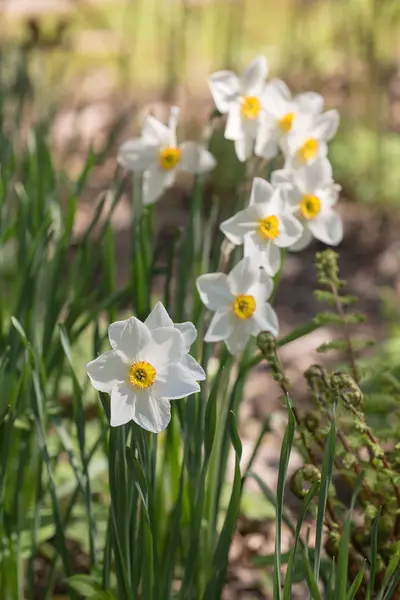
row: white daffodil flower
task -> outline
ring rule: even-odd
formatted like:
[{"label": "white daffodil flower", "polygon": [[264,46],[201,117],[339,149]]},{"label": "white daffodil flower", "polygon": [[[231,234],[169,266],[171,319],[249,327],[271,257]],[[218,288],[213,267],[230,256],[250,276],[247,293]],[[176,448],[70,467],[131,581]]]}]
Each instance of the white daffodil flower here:
[{"label": "white daffodil flower", "polygon": [[332,168],[328,159],[320,156],[315,162],[298,169],[284,169],[273,172],[271,180],[273,185],[285,187],[288,206],[292,212],[302,223],[304,228],[302,237],[289,249],[298,251],[306,247],[311,241],[312,237],[328,245],[337,245],[343,240],[343,226],[341,218],[333,209],[337,201],[341,187],[334,183],[332,176]]},{"label": "white daffodil flower", "polygon": [[272,279],[262,270],[255,266],[250,258],[244,258],[236,265],[228,275],[221,273],[211,273],[200,276],[197,280],[197,287],[202,301],[208,309],[215,312],[204,339],[208,342],[224,341],[230,353],[235,355],[244,350],[250,336],[257,336],[260,331],[270,331],[274,336],[278,336],[278,320],[275,312],[267,301],[273,289]]},{"label": "white daffodil flower", "polygon": [[129,170],[143,172],[143,204],[148,205],[157,201],[166,189],[171,187],[175,183],[176,172],[180,170],[195,174],[203,174],[213,169],[216,165],[216,161],[213,155],[201,145],[189,141],[181,144],[177,144],[176,128],[179,115],[179,108],[174,106],[171,110],[168,127],[152,116],[147,116],[143,124],[141,137],[129,140],[122,145],[118,153],[117,159],[120,165]]},{"label": "white daffodil flower", "polygon": [[108,331],[110,343],[113,349],[101,355],[87,364],[87,372],[92,384],[97,390],[111,394],[111,426],[120,426],[132,420],[145,429],[152,432],[157,433],[165,429],[170,420],[170,400],[182,398],[199,391],[200,387],[186,363],[186,354],[187,342],[179,330],[172,327],[158,327],[150,330],[148,326],[136,318],[133,317],[125,321],[121,321],[111,324]]},{"label": "white daffodil flower", "polygon": [[232,243],[237,245],[244,244],[244,255],[252,257],[257,263],[265,269],[268,275],[273,275],[280,269],[280,248],[286,248],[291,246],[300,239],[303,233],[303,228],[300,222],[286,209],[285,198],[285,189],[280,187],[275,189],[266,181],[260,178],[254,178],[249,206],[221,224],[220,229]]},{"label": "white daffodil flower", "polygon": [[281,80],[272,80],[266,85],[263,100],[263,111],[257,137],[255,148],[255,154],[263,158],[268,159],[274,158],[278,153],[279,149],[285,151],[287,138],[298,126],[298,122],[302,115],[316,115],[322,113],[324,101],[322,96],[313,92],[306,92],[293,97],[287,85]]},{"label": "white daffodil flower", "polygon": [[217,109],[222,113],[227,115],[227,121],[225,131],[225,138],[235,142],[235,148],[238,159],[243,162],[251,157],[263,108],[263,95],[268,68],[266,57],[260,56],[252,61],[240,78],[233,71],[218,71],[209,77],[209,87]]},{"label": "white daffodil flower", "polygon": [[287,137],[285,145],[283,149],[287,159],[285,166],[289,168],[299,168],[311,163],[321,156],[327,156],[328,149],[327,144],[335,135],[339,124],[339,113],[335,110],[330,110],[320,114],[301,113],[296,120],[296,126]]}]

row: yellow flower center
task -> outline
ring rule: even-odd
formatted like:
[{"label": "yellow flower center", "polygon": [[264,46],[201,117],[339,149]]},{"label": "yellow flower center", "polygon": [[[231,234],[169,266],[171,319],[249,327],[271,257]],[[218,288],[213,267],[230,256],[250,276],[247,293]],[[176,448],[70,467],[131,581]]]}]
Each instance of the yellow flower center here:
[{"label": "yellow flower center", "polygon": [[279,126],[282,132],[284,133],[288,133],[291,129],[292,127],[295,114],[296,113],[292,112],[284,115],[279,121]]},{"label": "yellow flower center", "polygon": [[261,105],[259,99],[253,96],[247,96],[243,97],[241,107],[241,113],[243,118],[253,120],[257,118],[261,109]]},{"label": "yellow flower center", "polygon": [[253,314],[256,308],[256,301],[254,297],[250,295],[238,295],[235,299],[233,303],[233,310],[236,316],[240,319],[246,319],[250,318]]},{"label": "yellow flower center", "polygon": [[306,140],[298,151],[298,155],[303,162],[306,162],[314,158],[317,154],[319,145],[317,140],[314,138],[310,138]]},{"label": "yellow flower center", "polygon": [[132,364],[129,371],[129,382],[135,387],[142,389],[144,389],[152,385],[154,381],[156,375],[156,371],[153,366],[149,363],[145,361],[141,361]]},{"label": "yellow flower center", "polygon": [[318,197],[310,194],[304,195],[299,204],[299,209],[301,214],[305,219],[310,220],[315,218],[319,213],[321,209],[321,203]]},{"label": "yellow flower center", "polygon": [[181,150],[176,147],[168,147],[161,150],[160,151],[159,159],[161,167],[166,170],[170,170],[176,167],[180,161],[181,157]]},{"label": "yellow flower center", "polygon": [[262,239],[274,239],[278,237],[279,233],[279,219],[274,215],[272,215],[259,220],[259,225],[257,231],[259,235]]}]

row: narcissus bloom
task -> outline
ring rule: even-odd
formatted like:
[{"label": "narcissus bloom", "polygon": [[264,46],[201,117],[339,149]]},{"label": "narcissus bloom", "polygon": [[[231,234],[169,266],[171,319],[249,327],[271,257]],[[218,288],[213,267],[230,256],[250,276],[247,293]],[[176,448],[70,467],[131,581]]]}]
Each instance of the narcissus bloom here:
[{"label": "narcissus bloom", "polygon": [[308,92],[292,97],[290,90],[284,82],[280,80],[272,80],[266,85],[263,100],[263,111],[257,137],[255,149],[255,154],[266,159],[270,159],[276,156],[280,148],[285,153],[288,136],[292,135],[301,124],[303,115],[316,115],[321,113],[323,109],[323,98],[319,94],[312,92]]},{"label": "narcissus bloom", "polygon": [[287,138],[284,150],[287,160],[286,166],[292,168],[299,168],[311,163],[321,156],[326,156],[328,151],[327,144],[335,135],[339,124],[339,113],[335,110],[329,110],[324,113],[315,115],[305,113],[298,117],[296,127],[293,131]]},{"label": "narcissus bloom", "polygon": [[[108,331],[110,343],[113,349],[101,355],[87,365],[87,372],[95,389],[111,394],[111,426],[122,425],[132,420],[145,429],[152,432],[157,433],[164,429],[170,421],[170,400],[182,398],[199,391],[199,385],[194,377],[203,378],[204,374],[198,373],[194,374],[193,364],[187,360],[187,350],[190,345],[189,336],[172,326],[164,327],[157,326],[160,320],[161,308],[151,314],[147,325],[134,317],[111,324]],[[193,330],[189,335],[193,339]],[[183,324],[189,332],[187,324]]]},{"label": "narcissus bloom", "polygon": [[276,170],[272,175],[272,183],[277,186],[284,186],[286,190],[286,196],[289,208],[295,216],[301,220],[304,228],[302,237],[292,246],[290,250],[300,250],[306,247],[313,237],[322,242],[331,245],[336,245],[340,243],[343,237],[343,226],[340,216],[332,209],[337,201],[341,187],[334,183],[332,176],[332,166],[327,158],[321,157],[311,164],[295,170],[291,169]]},{"label": "narcissus bloom", "polygon": [[252,61],[240,78],[233,71],[218,71],[209,78],[209,87],[217,108],[223,114],[227,113],[227,120],[225,132],[225,138],[234,141],[237,155],[240,161],[246,161],[252,154],[263,107],[263,95],[268,68],[266,58],[261,55]]},{"label": "narcissus bloom", "polygon": [[257,336],[260,331],[270,331],[275,337],[278,333],[278,320],[275,312],[267,301],[273,289],[272,279],[256,266],[252,262],[250,258],[244,258],[232,270],[229,275],[221,273],[213,273],[200,276],[197,280],[197,287],[202,301],[208,309],[215,312],[204,339],[208,342],[224,341],[230,353],[237,354],[244,350],[250,336]]},{"label": "narcissus bloom", "polygon": [[239,245],[244,243],[244,255],[252,257],[258,265],[264,267],[268,275],[274,275],[280,267],[280,248],[286,248],[291,246],[300,239],[303,233],[303,228],[300,222],[286,209],[284,188],[275,189],[266,181],[260,178],[254,178],[249,206],[221,224],[220,229],[232,243]]},{"label": "narcissus bloom", "polygon": [[181,170],[196,174],[203,174],[213,169],[217,163],[214,156],[202,146],[193,142],[177,143],[176,129],[179,112],[179,107],[172,107],[168,127],[150,115],[143,122],[142,137],[129,140],[122,145],[119,151],[117,159],[120,164],[127,169],[144,173],[143,182],[143,204],[148,205],[157,201],[165,190],[173,185],[177,170]]}]

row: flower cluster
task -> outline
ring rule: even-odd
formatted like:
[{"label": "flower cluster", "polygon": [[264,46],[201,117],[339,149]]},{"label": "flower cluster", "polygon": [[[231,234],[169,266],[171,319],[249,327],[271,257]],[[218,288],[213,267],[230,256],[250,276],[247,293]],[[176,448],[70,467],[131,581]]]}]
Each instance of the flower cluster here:
[{"label": "flower cluster", "polygon": [[[293,96],[284,82],[275,79],[265,82],[268,70],[265,57],[257,57],[239,78],[233,71],[219,71],[210,77],[209,86],[218,111],[226,116],[225,138],[234,142],[239,161],[247,161],[254,155],[270,161],[280,152],[284,158],[284,168],[272,172],[271,183],[259,177],[254,177],[248,206],[220,224],[220,229],[232,244],[243,246],[243,257],[229,273],[210,273],[201,275],[197,280],[197,288],[203,303],[214,314],[204,338],[206,342],[224,341],[232,355],[243,351],[250,337],[265,331],[276,337],[279,329],[277,315],[268,301],[273,291],[273,277],[281,267],[281,249],[300,250],[306,247],[313,237],[326,244],[337,245],[344,235],[341,219],[334,209],[341,187],[334,183],[331,165],[327,157],[327,144],[335,134],[340,119],[336,110],[323,111],[323,99],[319,94],[308,92]],[[88,364],[86,370],[96,390],[111,393],[111,425],[121,425],[132,420],[150,431],[158,432],[166,427],[170,419],[170,401],[199,391],[198,381],[205,378],[204,370],[188,352],[198,333],[192,323],[174,324],[162,304],[158,303],[144,324],[135,317],[109,325],[109,338],[112,349]],[[129,140],[119,149],[118,162],[125,168],[142,174],[142,200],[144,205],[152,204],[160,199],[165,190],[173,185],[178,169],[199,175],[212,171],[216,164],[214,156],[203,146],[194,142],[178,143],[176,133],[179,109],[172,106],[168,126],[149,115],[144,120],[141,137]]]},{"label": "flower cluster", "polygon": [[231,71],[219,71],[210,77],[209,86],[218,111],[227,115],[225,138],[234,142],[237,156],[240,161],[249,160],[253,154],[265,159],[273,159],[280,151],[285,159],[283,168],[272,172],[271,183],[259,177],[254,177],[248,206],[223,222],[219,228],[233,245],[242,245],[244,258],[236,265],[228,277],[222,274],[210,274],[199,277],[197,285],[202,300],[207,307],[215,313],[205,337],[206,341],[225,340],[229,352],[236,354],[243,350],[250,336],[255,336],[262,331],[267,331],[276,336],[278,331],[278,321],[275,313],[267,301],[273,289],[273,277],[281,267],[281,249],[286,248],[295,251],[305,248],[313,238],[330,245],[337,245],[343,238],[342,221],[334,209],[341,187],[334,183],[331,165],[327,157],[327,143],[335,134],[340,121],[336,110],[323,111],[323,97],[310,91],[293,97],[285,83],[280,80],[265,81],[268,69],[265,57],[257,57],[239,77]]}]

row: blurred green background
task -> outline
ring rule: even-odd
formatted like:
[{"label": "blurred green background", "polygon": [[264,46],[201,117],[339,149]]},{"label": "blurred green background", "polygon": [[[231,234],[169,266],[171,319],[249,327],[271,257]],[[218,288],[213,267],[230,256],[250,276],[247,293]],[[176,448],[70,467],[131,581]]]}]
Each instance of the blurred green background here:
[{"label": "blurred green background", "polygon": [[342,118],[340,130],[330,150],[337,180],[342,184],[347,198],[366,202],[395,203],[400,201],[400,3],[396,0],[0,0],[1,79],[4,99],[14,95],[19,101],[29,99],[33,114],[48,123],[61,114],[52,131],[65,165],[74,168],[80,141],[91,143],[102,133],[103,150],[118,138],[120,132],[132,131],[135,111],[153,102],[176,102],[182,106],[187,136],[195,136],[213,106],[206,84],[208,75],[219,68],[241,69],[260,52],[268,57],[271,75],[285,79],[295,92],[311,89],[324,93],[327,107],[338,107]]}]

